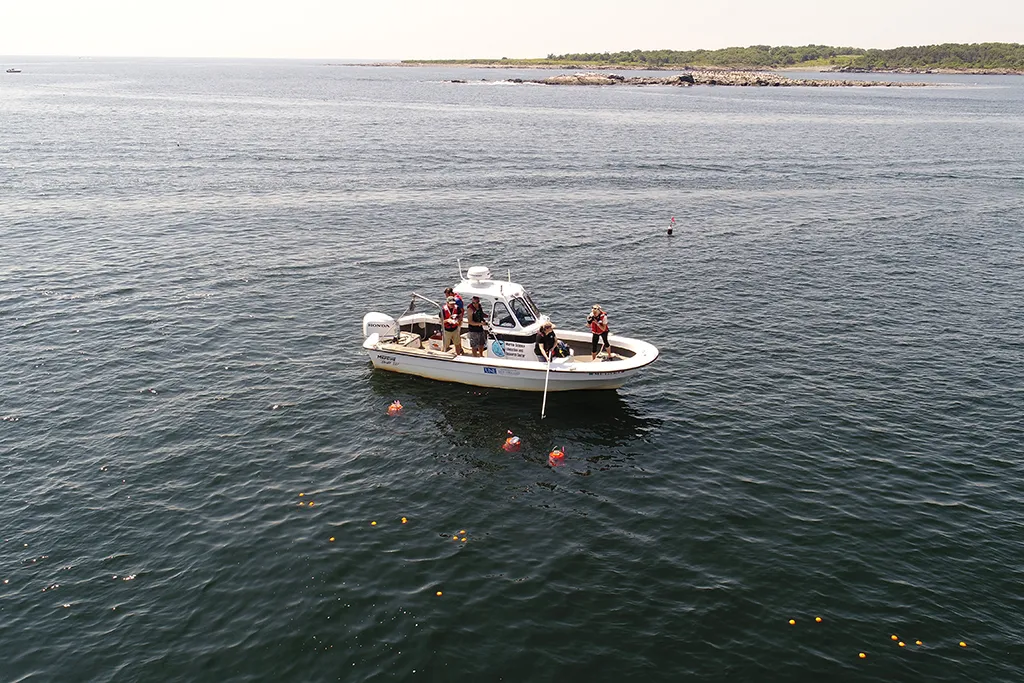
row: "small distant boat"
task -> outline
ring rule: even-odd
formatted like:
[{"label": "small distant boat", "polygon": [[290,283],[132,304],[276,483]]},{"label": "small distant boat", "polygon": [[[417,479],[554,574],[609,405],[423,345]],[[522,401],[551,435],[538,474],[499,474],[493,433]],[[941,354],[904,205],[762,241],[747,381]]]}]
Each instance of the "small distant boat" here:
[{"label": "small distant boat", "polygon": [[6,73],[21,73],[21,69],[13,68],[8,68],[7,70],[6,68]]}]

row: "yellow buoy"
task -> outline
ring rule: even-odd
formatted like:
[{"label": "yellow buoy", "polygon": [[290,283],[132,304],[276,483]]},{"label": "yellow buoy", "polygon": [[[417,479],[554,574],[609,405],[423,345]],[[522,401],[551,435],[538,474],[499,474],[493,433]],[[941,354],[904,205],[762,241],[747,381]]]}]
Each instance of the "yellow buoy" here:
[{"label": "yellow buoy", "polygon": [[316,504],[315,503],[314,501],[310,501],[308,504],[309,507],[312,507]]},{"label": "yellow buoy", "polygon": [[375,521],[371,521],[371,526],[376,526],[377,524],[377,522]]},{"label": "yellow buoy", "polygon": [[401,521],[403,524],[407,523],[407,518],[402,516]]},{"label": "yellow buoy", "polygon": [[464,535],[467,533],[466,530],[460,530],[459,534]]},{"label": "yellow buoy", "polygon": [[335,537],[330,537],[329,540],[330,542],[334,542],[335,541]]},{"label": "yellow buoy", "polygon": [[299,497],[303,497],[304,495],[304,493],[300,492],[298,495]]},{"label": "yellow buoy", "polygon": [[964,641],[960,641],[959,646],[962,647],[967,647],[967,645]]},{"label": "yellow buoy", "polygon": [[466,539],[465,537],[461,539],[461,542],[465,543],[466,541],[467,543],[467,537]]},{"label": "yellow buoy", "polygon": [[819,616],[814,618],[817,623],[821,623],[822,622],[822,618]]},{"label": "yellow buoy", "polygon": [[442,591],[437,591],[436,594],[438,596],[442,596]]},{"label": "yellow buoy", "polygon": [[899,641],[898,644],[899,647],[905,647],[905,643],[903,641]]},{"label": "yellow buoy", "polygon": [[890,636],[893,641],[898,641],[898,636],[894,634]]},{"label": "yellow buoy", "polygon": [[921,640],[917,640],[916,639],[915,644],[919,646],[923,645],[923,643]]},{"label": "yellow buoy", "polygon": [[857,656],[862,659],[866,658],[866,653],[862,652]]},{"label": "yellow buoy", "polygon": [[457,535],[453,535],[453,540],[459,540],[459,537]]},{"label": "yellow buoy", "polygon": [[795,625],[796,621],[792,619],[790,619],[788,623],[791,625]]}]

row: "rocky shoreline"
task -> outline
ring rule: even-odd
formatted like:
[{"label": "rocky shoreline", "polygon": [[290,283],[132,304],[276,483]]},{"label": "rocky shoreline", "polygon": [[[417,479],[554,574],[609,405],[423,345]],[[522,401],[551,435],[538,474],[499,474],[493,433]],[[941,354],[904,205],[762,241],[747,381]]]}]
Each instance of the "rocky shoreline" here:
[{"label": "rocky shoreline", "polygon": [[[768,72],[745,71],[693,70],[666,77],[628,77],[610,73],[589,72],[585,73],[563,74],[543,79],[506,78],[505,82],[550,85],[631,85],[636,86],[655,85],[687,87],[697,85],[741,86],[768,87],[923,87],[930,84],[915,82],[877,81],[838,79],[795,79]],[[452,83],[466,83],[463,79],[452,79]]]}]

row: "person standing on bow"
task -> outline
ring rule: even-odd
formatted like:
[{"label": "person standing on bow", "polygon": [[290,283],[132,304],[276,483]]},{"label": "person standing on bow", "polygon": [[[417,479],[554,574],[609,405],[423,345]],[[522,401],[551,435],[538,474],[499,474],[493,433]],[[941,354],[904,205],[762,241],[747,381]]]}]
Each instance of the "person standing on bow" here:
[{"label": "person standing on bow", "polygon": [[484,326],[487,317],[483,310],[479,296],[473,296],[471,302],[467,308],[468,316],[469,336],[472,356],[477,357],[482,357],[486,355],[486,336]]},{"label": "person standing on bow", "polygon": [[598,352],[598,343],[599,339],[603,341],[604,350],[606,354],[606,359],[612,359],[612,354],[609,342],[609,328],[607,319],[607,315],[603,310],[600,305],[595,304],[592,308],[591,312],[587,319],[592,331],[592,360],[596,360]]},{"label": "person standing on bow", "polygon": [[447,352],[450,346],[454,345],[456,355],[462,355],[461,341],[460,337],[461,325],[461,315],[457,307],[455,297],[448,297],[446,303],[441,309],[440,315],[443,329],[442,338],[442,351]]}]

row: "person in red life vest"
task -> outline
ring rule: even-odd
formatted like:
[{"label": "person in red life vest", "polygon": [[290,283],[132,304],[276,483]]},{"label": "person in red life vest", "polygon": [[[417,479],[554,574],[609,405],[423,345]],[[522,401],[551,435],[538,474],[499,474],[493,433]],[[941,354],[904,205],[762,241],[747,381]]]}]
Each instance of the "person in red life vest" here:
[{"label": "person in red life vest", "polygon": [[600,305],[595,304],[592,308],[591,312],[587,319],[592,331],[592,360],[596,360],[598,352],[598,341],[603,339],[604,349],[607,360],[612,358],[611,348],[608,340],[609,330],[607,315],[603,310]]},{"label": "person in red life vest", "polygon": [[459,313],[460,318],[460,322],[465,313],[465,305],[461,296],[450,287],[445,289],[445,297],[454,297],[456,301],[456,305]]},{"label": "person in red life vest", "polygon": [[454,345],[456,355],[462,355],[461,341],[460,337],[461,323],[461,318],[454,297],[448,297],[446,304],[442,307],[440,316],[441,318],[443,331],[442,338],[442,351],[447,352],[450,346]]}]

